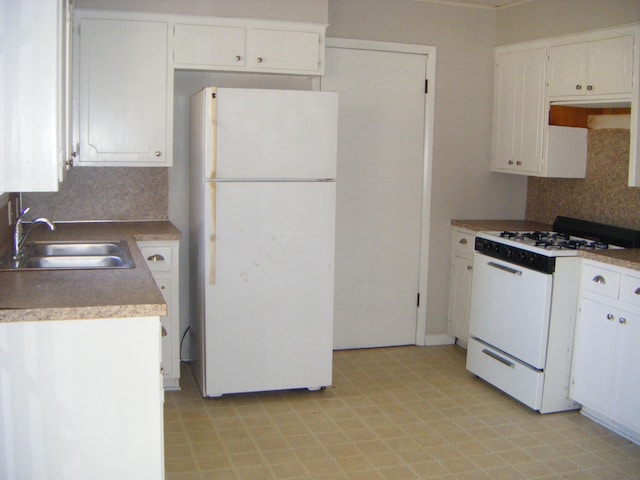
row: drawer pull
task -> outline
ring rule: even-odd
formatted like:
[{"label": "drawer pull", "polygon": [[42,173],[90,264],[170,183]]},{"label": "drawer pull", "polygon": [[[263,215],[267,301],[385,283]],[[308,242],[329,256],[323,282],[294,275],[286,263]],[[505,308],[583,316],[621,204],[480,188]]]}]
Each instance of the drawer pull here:
[{"label": "drawer pull", "polygon": [[462,238],[459,240],[459,244],[463,245],[467,245],[468,243],[468,242],[466,238]]},{"label": "drawer pull", "polygon": [[156,262],[163,261],[166,259],[160,254],[154,254],[148,257],[147,256],[147,261]]},{"label": "drawer pull", "polygon": [[162,337],[166,337],[168,335],[167,331],[164,326],[161,326],[161,335]]},{"label": "drawer pull", "polygon": [[606,281],[604,277],[600,275],[596,275],[592,280],[594,283],[603,285],[606,284]]},{"label": "drawer pull", "polygon": [[484,348],[481,352],[487,355],[505,365],[509,367],[514,367],[514,363],[504,358],[490,350]]}]

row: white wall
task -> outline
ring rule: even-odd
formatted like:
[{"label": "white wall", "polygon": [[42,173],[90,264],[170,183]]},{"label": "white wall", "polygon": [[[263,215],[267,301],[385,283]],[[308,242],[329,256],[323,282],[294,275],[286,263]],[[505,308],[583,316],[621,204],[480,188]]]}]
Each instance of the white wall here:
[{"label": "white wall", "polygon": [[538,0],[506,9],[497,10],[496,19],[496,44],[501,45],[579,32],[636,22],[640,22],[640,1],[636,0]]},{"label": "white wall", "polygon": [[74,8],[89,8],[181,14],[218,16],[225,17],[239,17],[323,23],[327,23],[327,0],[74,0]]},{"label": "white wall", "polygon": [[493,86],[493,53],[495,26],[495,13],[491,10],[436,5],[406,0],[329,0],[329,23],[328,36],[429,45],[437,48],[437,59],[433,169],[431,199],[432,203],[427,308],[427,335],[436,335],[446,332],[450,262],[450,222],[452,218],[523,218],[526,198],[526,177],[491,173],[489,169],[491,146]]}]

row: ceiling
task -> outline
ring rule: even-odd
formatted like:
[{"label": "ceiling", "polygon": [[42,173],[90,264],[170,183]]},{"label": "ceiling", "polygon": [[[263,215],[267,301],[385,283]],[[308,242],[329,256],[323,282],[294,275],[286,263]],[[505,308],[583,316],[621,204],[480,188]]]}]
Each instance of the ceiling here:
[{"label": "ceiling", "polygon": [[521,4],[530,2],[535,0],[414,0],[412,1],[427,3],[441,4],[464,7],[491,9],[499,9],[506,8]]}]

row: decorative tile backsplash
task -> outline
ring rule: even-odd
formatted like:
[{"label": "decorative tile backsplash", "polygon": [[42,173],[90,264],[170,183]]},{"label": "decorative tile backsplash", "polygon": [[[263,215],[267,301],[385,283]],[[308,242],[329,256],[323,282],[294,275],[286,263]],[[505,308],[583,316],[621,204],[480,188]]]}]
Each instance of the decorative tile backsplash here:
[{"label": "decorative tile backsplash", "polygon": [[552,224],[557,215],[561,215],[640,230],[640,188],[627,187],[629,159],[630,131],[626,129],[589,129],[588,134],[588,151],[586,179],[564,179],[528,177],[526,219],[543,223]]},{"label": "decorative tile backsplash", "polygon": [[101,220],[114,221],[141,220],[168,220],[168,168],[147,168],[77,167],[70,170],[67,177],[60,187],[60,191],[52,193],[23,193],[23,205],[31,207],[31,214],[38,217],[43,216],[53,221],[74,221]]}]

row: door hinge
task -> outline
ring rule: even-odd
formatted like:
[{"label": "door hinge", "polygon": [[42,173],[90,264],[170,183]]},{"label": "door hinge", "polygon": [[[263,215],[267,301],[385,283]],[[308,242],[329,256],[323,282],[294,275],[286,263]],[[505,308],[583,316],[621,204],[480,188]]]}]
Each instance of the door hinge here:
[{"label": "door hinge", "polygon": [[415,306],[419,307],[420,305],[420,293],[418,293],[417,296],[417,305]]},{"label": "door hinge", "polygon": [[428,92],[428,79],[425,79],[425,94],[429,93]]}]

